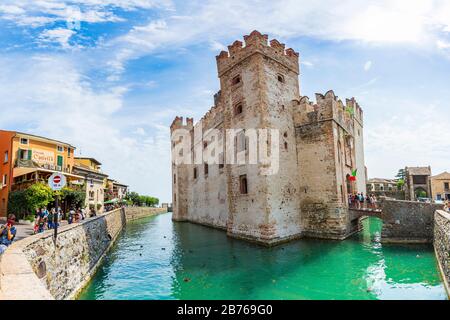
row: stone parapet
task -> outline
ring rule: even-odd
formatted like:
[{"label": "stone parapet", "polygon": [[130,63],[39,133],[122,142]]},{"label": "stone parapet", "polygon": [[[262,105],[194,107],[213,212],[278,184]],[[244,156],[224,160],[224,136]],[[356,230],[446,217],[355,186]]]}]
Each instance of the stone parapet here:
[{"label": "stone parapet", "polygon": [[444,283],[447,294],[450,300],[450,214],[441,210],[437,210],[434,215],[434,248],[439,267]]},{"label": "stone parapet", "polygon": [[383,225],[381,235],[381,241],[385,243],[395,242],[402,243],[431,243],[433,240],[433,236],[434,214],[436,210],[442,209],[442,205],[410,201],[383,199],[380,203],[382,210],[381,217],[383,221]]},{"label": "stone parapet", "polygon": [[53,230],[25,238],[12,244],[0,258],[0,300],[53,300],[74,299],[91,278],[100,264],[107,251],[114,242],[127,221],[166,212],[167,208],[131,207],[114,210],[79,223],[64,226],[58,229],[58,237],[55,245],[53,237]]}]

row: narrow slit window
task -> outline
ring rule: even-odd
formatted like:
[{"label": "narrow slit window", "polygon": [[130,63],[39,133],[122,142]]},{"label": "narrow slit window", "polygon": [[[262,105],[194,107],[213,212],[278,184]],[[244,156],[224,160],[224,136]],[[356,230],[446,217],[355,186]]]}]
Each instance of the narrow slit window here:
[{"label": "narrow slit window", "polygon": [[284,77],[283,75],[279,74],[277,76],[278,81],[282,83],[284,83],[285,82]]},{"label": "narrow slit window", "polygon": [[240,103],[236,105],[234,109],[234,115],[236,116],[240,114],[242,114],[243,110],[243,108],[242,103]]},{"label": "narrow slit window", "polygon": [[242,175],[239,177],[240,183],[240,193],[243,194],[247,194],[248,192],[247,178],[246,175]]}]

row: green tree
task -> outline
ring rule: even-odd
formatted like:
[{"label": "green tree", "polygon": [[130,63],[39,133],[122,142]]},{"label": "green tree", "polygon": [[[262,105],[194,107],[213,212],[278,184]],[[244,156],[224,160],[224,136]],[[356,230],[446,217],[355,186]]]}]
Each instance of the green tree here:
[{"label": "green tree", "polygon": [[25,196],[25,191],[21,190],[19,191],[14,191],[10,192],[8,202],[8,213],[11,213],[16,215],[16,217],[20,219],[25,217],[29,212],[30,210],[29,211],[27,200]]},{"label": "green tree", "polygon": [[399,179],[397,183],[397,186],[398,190],[402,190],[405,184],[405,181],[403,179]]},{"label": "green tree", "polygon": [[27,203],[27,207],[32,213],[37,209],[45,207],[54,200],[54,193],[52,189],[47,185],[39,182],[32,185],[27,189],[25,191],[25,198]]},{"label": "green tree", "polygon": [[125,198],[125,199],[130,201],[135,205],[140,205],[140,197],[138,193],[136,192],[128,192]]},{"label": "green tree", "polygon": [[85,208],[86,192],[84,191],[76,191],[69,187],[64,187],[59,193],[61,200],[65,200],[69,207],[72,206]]},{"label": "green tree", "polygon": [[395,176],[397,179],[405,181],[406,175],[405,169],[399,169],[399,170],[396,176]]}]

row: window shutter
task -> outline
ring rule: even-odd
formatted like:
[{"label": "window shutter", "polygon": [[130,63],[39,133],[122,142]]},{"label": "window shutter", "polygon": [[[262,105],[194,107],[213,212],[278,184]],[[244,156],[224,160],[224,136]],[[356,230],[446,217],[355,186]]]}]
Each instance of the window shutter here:
[{"label": "window shutter", "polygon": [[57,159],[57,164],[58,166],[62,166],[63,164],[63,157],[62,156],[58,156]]},{"label": "window shutter", "polygon": [[31,160],[32,158],[32,150],[28,150],[28,160]]}]

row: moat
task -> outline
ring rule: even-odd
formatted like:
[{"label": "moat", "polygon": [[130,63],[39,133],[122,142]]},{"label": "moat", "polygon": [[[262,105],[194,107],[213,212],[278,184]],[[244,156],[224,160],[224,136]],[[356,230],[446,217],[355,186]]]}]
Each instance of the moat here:
[{"label": "moat", "polygon": [[447,299],[431,245],[383,245],[378,242],[382,222],[375,217],[364,220],[364,231],[345,241],[335,241],[304,239],[271,248],[267,248],[227,237],[223,231],[188,223],[172,223],[170,213],[129,222],[90,283],[80,295],[79,299],[442,299]]}]

